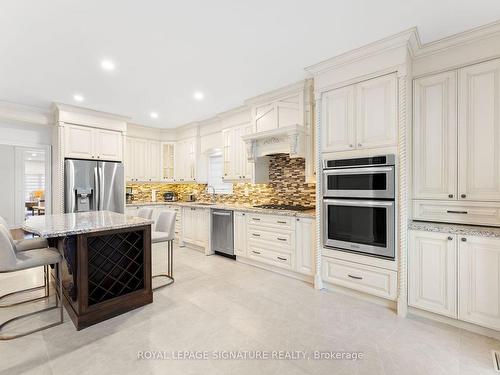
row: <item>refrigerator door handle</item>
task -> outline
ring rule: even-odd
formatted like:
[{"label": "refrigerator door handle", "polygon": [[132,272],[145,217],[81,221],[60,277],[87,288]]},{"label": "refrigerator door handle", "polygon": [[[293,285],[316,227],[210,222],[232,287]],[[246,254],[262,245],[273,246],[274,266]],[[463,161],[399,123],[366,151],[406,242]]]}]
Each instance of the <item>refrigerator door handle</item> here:
[{"label": "refrigerator door handle", "polygon": [[98,166],[94,167],[94,183],[93,202],[93,210],[95,211],[99,210],[99,203],[100,205],[99,198],[100,193],[99,182],[99,177]]},{"label": "refrigerator door handle", "polygon": [[98,200],[99,204],[98,205],[98,209],[99,211],[103,210],[104,202],[104,185],[103,181],[104,177],[103,167],[101,163],[98,163]]}]

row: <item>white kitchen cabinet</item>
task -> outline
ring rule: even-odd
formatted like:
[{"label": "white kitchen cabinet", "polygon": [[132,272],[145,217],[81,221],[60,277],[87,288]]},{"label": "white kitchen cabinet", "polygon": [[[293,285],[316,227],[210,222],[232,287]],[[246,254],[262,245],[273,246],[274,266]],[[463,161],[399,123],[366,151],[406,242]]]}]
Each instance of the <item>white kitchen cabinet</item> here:
[{"label": "white kitchen cabinet", "polygon": [[174,161],[175,165],[174,170],[175,182],[193,182],[197,181],[197,164],[199,160],[198,144],[197,139],[195,137],[177,142],[175,146],[175,152]]},{"label": "white kitchen cabinet", "polygon": [[175,147],[174,143],[170,142],[162,143],[161,150],[162,158],[161,156],[162,161],[161,166],[162,176],[161,174],[162,181],[169,182],[173,182],[174,180],[175,151]]},{"label": "white kitchen cabinet", "polygon": [[459,280],[459,296],[458,315],[459,319],[493,329],[500,331],[500,239],[483,237],[469,236],[459,236],[458,244]]},{"label": "white kitchen cabinet", "polygon": [[342,88],[330,91],[324,94],[322,98],[322,135],[321,139],[323,152],[330,152],[350,150],[355,148],[355,124],[354,101],[354,86],[348,86]]},{"label": "white kitchen cabinet", "polygon": [[210,211],[209,209],[193,207],[183,207],[182,212],[182,242],[205,248],[208,248],[209,229],[209,219]]},{"label": "white kitchen cabinet", "polygon": [[246,249],[246,244],[247,240],[246,235],[246,214],[243,212],[235,211],[233,216],[234,224],[234,251],[236,256],[245,257],[247,256]]},{"label": "white kitchen cabinet", "polygon": [[157,141],[139,138],[127,137],[126,144],[125,169],[126,181],[136,181],[140,182],[161,181],[161,143]]},{"label": "white kitchen cabinet", "polygon": [[124,160],[124,165],[125,181],[133,181],[135,178],[135,164],[134,149],[135,143],[128,137],[127,136],[126,141]]},{"label": "white kitchen cabinet", "polygon": [[408,255],[409,291],[409,305],[425,310],[453,318],[457,318],[457,245],[456,236],[445,233],[439,233],[423,231],[410,231]]},{"label": "white kitchen cabinet", "polygon": [[315,255],[315,230],[316,232],[315,224],[315,220],[311,218],[296,218],[296,259],[295,270],[300,273],[313,276],[315,268],[315,263],[314,259]]},{"label": "white kitchen cabinet", "polygon": [[262,132],[299,124],[303,125],[303,119],[299,119],[303,110],[304,93],[300,91],[300,93],[280,98],[263,104],[257,105],[252,109],[252,113],[255,132]]},{"label": "white kitchen cabinet", "polygon": [[120,132],[101,129],[76,125],[66,125],[65,130],[64,156],[68,158],[93,159],[109,161],[121,161],[123,156],[122,147],[123,149],[122,133]]},{"label": "white kitchen cabinet", "polygon": [[161,176],[161,143],[158,141],[148,141],[146,155],[145,159],[146,163],[145,168],[146,166],[147,175],[146,177],[147,181],[160,181],[161,179],[160,174]]},{"label": "white kitchen cabinet", "polygon": [[459,186],[459,199],[482,201],[500,201],[500,59],[499,59],[463,68],[458,71],[459,77],[458,99],[459,97],[458,136],[459,162],[458,176]]},{"label": "white kitchen cabinet", "polygon": [[393,74],[380,77],[361,82],[355,85],[356,91],[356,134],[357,148],[372,148],[388,146],[397,144],[397,77]]},{"label": "white kitchen cabinet", "polygon": [[352,85],[332,90],[323,94],[322,99],[322,152],[332,152],[392,146],[397,144],[397,77],[393,74],[389,74]]},{"label": "white kitchen cabinet", "polygon": [[252,133],[252,125],[248,124],[246,125],[240,126],[223,130],[223,148],[224,170],[223,179],[226,181],[237,181],[252,180],[252,175],[253,165],[248,162],[245,143],[242,139],[242,136]]},{"label": "white kitchen cabinet", "polygon": [[132,139],[131,137],[130,141],[134,143],[133,149],[134,169],[135,174],[134,179],[136,181],[147,181],[148,177],[147,164],[148,140],[144,139]]},{"label": "white kitchen cabinet", "polygon": [[413,149],[414,175],[414,199],[438,199],[445,200],[457,198],[457,124],[456,72],[452,71],[421,78],[414,81],[414,145]]}]

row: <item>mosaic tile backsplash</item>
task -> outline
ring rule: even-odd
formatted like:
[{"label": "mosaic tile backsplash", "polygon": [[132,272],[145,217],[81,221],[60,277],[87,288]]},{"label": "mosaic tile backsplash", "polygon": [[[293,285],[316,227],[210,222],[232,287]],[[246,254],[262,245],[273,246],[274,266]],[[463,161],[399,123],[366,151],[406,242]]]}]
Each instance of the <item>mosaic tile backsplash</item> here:
[{"label": "mosaic tile backsplash", "polygon": [[[291,204],[309,206],[315,206],[315,184],[305,183],[305,160],[301,158],[291,158],[285,153],[271,156],[270,163],[270,184],[233,183],[233,194],[216,194],[217,202],[224,203],[257,205],[258,204]],[[163,201],[162,192],[173,191],[177,194],[179,200],[187,200],[190,194],[194,194],[197,201],[210,202],[211,196],[206,191],[207,184],[177,184],[155,183],[128,183],[127,187],[133,188],[134,194],[133,202],[150,202],[152,198],[152,190],[156,190],[157,201]]]}]

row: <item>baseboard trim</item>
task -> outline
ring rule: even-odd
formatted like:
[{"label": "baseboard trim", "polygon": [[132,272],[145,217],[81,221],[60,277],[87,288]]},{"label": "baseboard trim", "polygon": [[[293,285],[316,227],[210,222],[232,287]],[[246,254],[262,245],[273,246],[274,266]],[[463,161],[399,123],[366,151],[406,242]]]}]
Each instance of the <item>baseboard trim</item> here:
[{"label": "baseboard trim", "polygon": [[276,267],[258,262],[253,260],[237,256],[236,259],[238,262],[249,265],[276,273],[289,277],[302,281],[306,282],[312,285],[314,284],[313,275],[309,276]]},{"label": "baseboard trim", "polygon": [[408,311],[408,318],[412,318],[412,316],[427,319],[456,327],[462,329],[485,336],[500,340],[500,332],[492,329],[479,326],[475,324],[466,322],[437,314],[419,309],[414,307],[409,306]]},{"label": "baseboard trim", "polygon": [[396,301],[394,301],[383,298],[352,289],[343,286],[337,285],[327,282],[323,280],[323,285],[325,290],[336,292],[353,297],[367,301],[381,306],[386,307],[396,312],[397,310],[397,305]]}]

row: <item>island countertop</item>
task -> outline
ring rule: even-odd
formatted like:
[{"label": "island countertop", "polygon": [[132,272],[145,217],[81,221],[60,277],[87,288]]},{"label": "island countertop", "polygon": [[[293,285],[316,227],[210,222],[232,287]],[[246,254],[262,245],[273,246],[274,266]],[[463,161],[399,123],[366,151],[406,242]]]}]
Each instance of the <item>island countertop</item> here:
[{"label": "island countertop", "polygon": [[65,236],[116,229],[141,226],[152,224],[152,220],[143,219],[109,211],[92,211],[88,212],[84,212],[61,214],[57,214],[29,217],[22,226],[22,230],[47,238],[61,237]]}]

